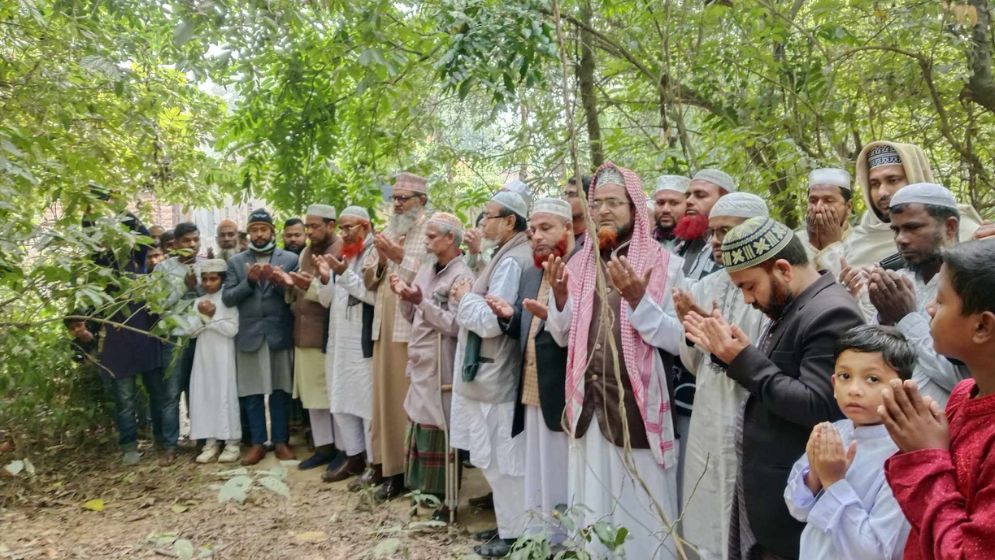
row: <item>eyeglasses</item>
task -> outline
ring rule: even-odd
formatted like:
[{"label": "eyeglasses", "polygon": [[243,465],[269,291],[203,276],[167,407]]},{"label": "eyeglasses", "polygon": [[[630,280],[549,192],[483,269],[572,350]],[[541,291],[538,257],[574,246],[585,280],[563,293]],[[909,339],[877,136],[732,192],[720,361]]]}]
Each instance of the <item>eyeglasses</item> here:
[{"label": "eyeglasses", "polygon": [[407,201],[420,195],[417,194],[407,195],[408,196],[400,195],[393,195],[391,198],[392,201],[397,204],[402,204],[407,202]]},{"label": "eyeglasses", "polygon": [[487,220],[496,219],[507,217],[507,215],[487,215],[485,214],[482,218],[483,220]]},{"label": "eyeglasses", "polygon": [[595,199],[590,203],[590,207],[594,210],[599,210],[602,206],[606,206],[610,210],[614,210],[623,205],[628,205],[628,201],[615,198],[611,198],[607,199]]},{"label": "eyeglasses", "polygon": [[363,226],[365,224],[356,224],[348,225],[344,224],[339,226],[339,229],[345,231],[350,231],[353,229],[358,228]]}]

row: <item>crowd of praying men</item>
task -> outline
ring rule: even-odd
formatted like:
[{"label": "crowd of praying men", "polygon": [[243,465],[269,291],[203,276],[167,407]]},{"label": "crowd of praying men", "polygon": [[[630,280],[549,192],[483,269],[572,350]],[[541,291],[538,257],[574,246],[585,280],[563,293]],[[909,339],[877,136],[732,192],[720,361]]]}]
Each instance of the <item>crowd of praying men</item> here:
[{"label": "crowd of praying men", "polygon": [[[166,312],[157,315],[135,302],[114,317],[123,328],[66,320],[76,340],[111,379],[124,464],[140,462],[136,426],[142,410],[135,381],[140,377],[149,395],[152,428],[161,466],[175,463],[180,440],[179,401],[185,393],[199,463],[238,461],[251,467],[271,452],[283,461],[298,458],[289,436],[294,414],[305,416],[312,450],[297,467],[323,469],[322,480],[356,491],[373,487],[375,500],[388,501],[413,490],[439,498],[438,520],[458,522],[460,480],[470,466],[480,470],[492,493],[469,502],[494,508],[496,528],[475,535],[481,557],[505,557],[520,538],[541,535],[556,549],[572,542],[568,514],[582,526],[604,521],[627,530],[620,543],[583,542],[596,557],[622,550],[628,558],[762,558],[845,557],[857,540],[877,538],[873,557],[902,557],[910,526],[893,499],[865,516],[865,534],[850,534],[844,526],[853,502],[867,501],[868,489],[832,494],[815,446],[835,440],[840,420],[860,425],[859,404],[840,405],[840,339],[857,349],[881,339],[916,349],[908,373],[925,402],[942,409],[959,383],[971,376],[966,364],[934,349],[929,306],[936,300],[945,253],[964,241],[991,236],[994,227],[934,180],[927,158],[918,146],[882,141],[866,145],[855,162],[856,185],[846,169],[820,168],[808,174],[805,225],[795,232],[773,219],[767,203],[720,169],[701,169],[691,176],[665,175],[644,183],[633,171],[606,162],[592,176],[568,179],[558,196],[534,197],[522,181],[511,181],[491,197],[473,225],[432,204],[426,179],[412,173],[397,173],[390,193],[391,211],[380,230],[367,207],[314,204],[280,229],[267,209],[254,210],[244,226],[224,219],[209,244],[193,222],[147,229],[131,214],[123,225],[156,241],[134,247],[129,261],[103,260],[126,273],[155,275],[166,287]],[[792,468],[801,456],[806,461],[796,484]],[[142,336],[165,320],[165,335]],[[854,195],[863,198],[864,212],[854,217]]]}]

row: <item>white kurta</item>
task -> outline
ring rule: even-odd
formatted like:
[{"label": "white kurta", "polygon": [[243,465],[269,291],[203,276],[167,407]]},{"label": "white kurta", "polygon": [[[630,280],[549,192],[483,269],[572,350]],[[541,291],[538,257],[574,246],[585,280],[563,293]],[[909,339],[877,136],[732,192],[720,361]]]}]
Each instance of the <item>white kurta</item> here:
[{"label": "white kurta", "polygon": [[[712,361],[710,354],[697,347],[682,344],[680,354],[683,363],[696,378],[696,393],[687,442],[682,459],[683,468],[682,493],[682,533],[684,538],[697,548],[702,560],[727,558],[729,530],[738,462],[735,446],[737,416],[748,394],[745,389],[726,375],[725,369]],[[751,340],[758,340],[766,320],[762,313],[744,302],[741,291],[732,282],[727,272],[719,270],[699,281],[690,283],[687,287],[698,306],[710,311],[714,302],[725,319],[743,329]]]},{"label": "white kurta", "polygon": [[[455,448],[469,450],[471,463],[481,469],[493,492],[498,531],[501,538],[518,538],[523,533],[526,521],[524,494],[525,437],[523,433],[513,438],[511,434],[516,402],[492,403],[482,402],[463,397],[458,391],[462,382],[462,368],[468,331],[472,331],[482,338],[504,336],[497,319],[481,295],[470,292],[460,301],[457,312],[457,322],[460,326],[455,357],[456,370],[453,377],[454,387],[451,406],[450,445]],[[521,267],[513,258],[504,258],[494,269],[488,285],[488,294],[510,301],[517,301]]]},{"label": "white kurta", "polygon": [[319,301],[330,308],[329,331],[325,361],[326,377],[331,413],[336,414],[349,414],[369,421],[373,416],[372,393],[372,358],[364,358],[362,351],[362,304],[348,305],[350,296],[364,303],[373,304],[375,300],[375,292],[366,289],[361,274],[357,269],[363,261],[361,257],[349,263],[349,267],[342,275],[338,275],[318,288]]},{"label": "white kurta", "polygon": [[898,451],[883,425],[855,427],[849,419],[833,423],[841,436],[845,450],[854,439],[857,443],[857,453],[843,480],[823,489],[815,497],[803,480],[810,468],[807,456],[803,455],[794,465],[784,492],[784,498],[792,517],[807,523],[801,537],[800,558],[852,560],[857,559],[901,559],[910,526],[893,495],[884,475],[884,461]]},{"label": "white kurta", "polygon": [[[226,440],[242,438],[236,375],[236,355],[234,338],[238,330],[238,308],[225,306],[221,298],[222,292],[218,292],[198,297],[189,314],[190,336],[197,339],[191,375],[189,395],[191,430],[190,439],[211,439]],[[200,301],[209,301],[215,305],[215,314],[210,319],[198,313],[195,308]]]},{"label": "white kurta", "polygon": [[[678,498],[677,465],[665,469],[658,463],[650,449],[631,449],[628,464],[622,455],[623,450],[605,440],[595,417],[582,438],[570,440],[568,488],[569,506],[585,506],[583,525],[589,525],[601,521],[608,521],[629,531],[629,535],[623,547],[627,558],[652,559],[677,558],[675,538],[667,529],[663,519],[676,526],[678,515]],[[670,257],[667,274],[667,292],[659,303],[646,296],[630,314],[630,323],[640,334],[644,342],[676,356],[684,336],[668,289],[683,281],[682,258]],[[569,297],[563,311],[557,311],[551,292],[546,328],[560,346],[568,346],[572,301]],[[654,353],[653,375],[665,380],[668,374],[659,355]],[[600,557],[605,553],[604,548],[593,542],[591,552]]]},{"label": "white kurta", "polygon": [[[909,341],[916,348],[918,359],[912,377],[917,384],[922,395],[932,397],[941,407],[945,406],[954,387],[957,383],[969,377],[969,373],[965,367],[953,364],[946,358],[935,351],[929,325],[930,321],[927,308],[936,296],[940,274],[935,274],[927,284],[922,277],[906,269],[902,269],[897,273],[910,279],[914,285],[916,298],[916,310],[898,321],[895,326]],[[861,294],[861,304],[870,323],[878,323],[877,310],[870,303],[866,287]]]}]

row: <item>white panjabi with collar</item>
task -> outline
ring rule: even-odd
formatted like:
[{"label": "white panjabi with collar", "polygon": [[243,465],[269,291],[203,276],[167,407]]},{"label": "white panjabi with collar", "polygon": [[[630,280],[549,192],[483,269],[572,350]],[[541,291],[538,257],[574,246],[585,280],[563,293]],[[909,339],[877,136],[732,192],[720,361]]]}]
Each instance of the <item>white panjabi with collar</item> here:
[{"label": "white panjabi with collar", "polygon": [[902,558],[910,527],[885,478],[884,461],[899,451],[883,425],[857,426],[847,419],[834,422],[833,426],[840,434],[845,450],[853,440],[857,442],[857,453],[844,478],[814,496],[803,480],[810,469],[807,456],[803,455],[794,465],[783,494],[789,511],[794,518],[807,523],[801,537],[799,557],[824,560],[879,559],[898,559]]}]

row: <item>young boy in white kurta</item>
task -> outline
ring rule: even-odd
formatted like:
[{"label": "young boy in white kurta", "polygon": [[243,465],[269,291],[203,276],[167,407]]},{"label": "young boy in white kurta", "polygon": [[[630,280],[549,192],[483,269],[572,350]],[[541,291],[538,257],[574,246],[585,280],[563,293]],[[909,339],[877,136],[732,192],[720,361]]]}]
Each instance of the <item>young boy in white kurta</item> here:
[{"label": "young boy in white kurta", "polygon": [[[222,288],[227,264],[222,259],[212,259],[201,262],[201,285],[205,293],[195,301],[189,326],[191,337],[197,340],[192,370],[189,395],[191,427],[190,439],[207,439],[206,444],[196,459],[198,463],[208,463],[217,458],[219,462],[232,462],[238,459],[241,434],[236,378],[236,362],[234,338],[238,330],[238,311],[236,307],[228,307],[222,301]],[[225,441],[224,451],[219,454],[219,440]]]},{"label": "young boy in white kurta", "polygon": [[847,419],[833,423],[823,422],[814,428],[803,456],[795,463],[783,496],[793,517],[808,524],[801,535],[800,558],[871,560],[901,558],[910,527],[885,479],[884,462],[898,450],[883,424],[877,408],[883,403],[881,393],[893,379],[910,379],[917,360],[916,350],[896,328],[872,325],[854,327],[842,336],[838,343],[833,385],[836,400]]}]

